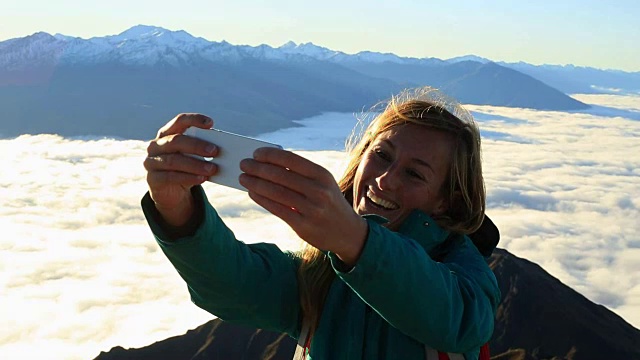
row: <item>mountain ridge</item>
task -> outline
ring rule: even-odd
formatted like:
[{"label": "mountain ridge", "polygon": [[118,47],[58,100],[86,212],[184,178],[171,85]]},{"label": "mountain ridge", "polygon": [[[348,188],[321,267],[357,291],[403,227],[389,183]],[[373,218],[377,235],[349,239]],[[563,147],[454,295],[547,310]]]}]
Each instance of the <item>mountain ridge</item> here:
[{"label": "mountain ridge", "polygon": [[439,88],[453,98],[471,104],[519,107],[562,111],[587,109],[588,105],[572,98],[532,77],[497,64],[468,61],[449,63],[433,58],[415,59],[371,52],[349,55],[311,44],[286,43],[278,49],[267,46],[232,45],[227,42],[213,42],[193,36],[184,31],[169,31],[163,28],[140,25],[114,35],[84,39],[41,32],[25,37],[0,42],[0,136],[9,137],[25,134],[54,133],[64,136],[107,136],[148,140],[155,130],[179,112],[201,112],[222,120],[216,123],[221,129],[251,136],[297,125],[294,121],[327,112],[359,112],[385,99],[404,88],[430,86]]},{"label": "mountain ridge", "polygon": [[[433,57],[425,57],[421,58],[397,55],[389,52],[383,53],[364,50],[353,54],[349,54],[338,50],[334,50],[309,42],[296,43],[291,40],[280,46],[274,46],[262,44],[256,46],[244,45],[233,45],[224,40],[219,42],[208,40],[202,37],[196,37],[183,30],[169,30],[162,27],[140,24],[127,29],[116,35],[97,36],[86,39],[57,33],[53,35],[43,32],[37,32],[23,38],[40,34],[46,34],[61,40],[72,41],[91,41],[107,39],[112,42],[117,41],[133,40],[144,38],[168,36],[173,37],[180,37],[184,41],[194,41],[225,46],[232,46],[244,48],[256,48],[267,47],[273,49],[283,50],[289,53],[293,53],[319,57],[324,60],[337,56],[341,59],[352,58],[369,54],[380,56],[386,61],[405,62],[412,62],[417,63],[427,61],[433,61],[443,63],[453,63],[463,61],[472,61],[484,63],[489,62],[494,62],[500,65],[514,68],[521,65],[552,69],[575,69],[590,70],[640,75],[640,71],[628,71],[617,69],[601,68],[568,64],[546,64],[535,65],[521,61],[515,62],[497,61],[471,54],[462,55],[446,59],[441,59]],[[14,41],[22,38],[12,38],[0,42],[0,43]]]}]

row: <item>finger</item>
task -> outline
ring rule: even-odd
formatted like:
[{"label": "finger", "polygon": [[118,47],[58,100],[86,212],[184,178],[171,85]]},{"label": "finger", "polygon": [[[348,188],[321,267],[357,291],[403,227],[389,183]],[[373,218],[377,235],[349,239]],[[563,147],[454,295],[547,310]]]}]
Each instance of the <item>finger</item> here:
[{"label": "finger", "polygon": [[182,134],[188,128],[192,126],[207,129],[213,127],[213,119],[207,116],[202,114],[192,113],[183,113],[176,116],[158,131],[157,136],[158,139],[172,134]]},{"label": "finger", "polygon": [[211,162],[197,159],[193,157],[177,153],[154,156],[148,156],[145,160],[143,164],[147,171],[173,171],[190,174],[201,175],[208,177],[215,175],[217,173],[218,169],[217,165]]},{"label": "finger", "polygon": [[274,165],[270,163],[265,163],[257,161],[253,159],[243,159],[240,164],[240,169],[247,174],[285,187],[302,194],[307,193],[315,188],[315,184],[314,181],[297,173],[288,170],[280,166]]},{"label": "finger", "polygon": [[195,154],[205,157],[216,157],[220,151],[216,145],[204,140],[193,137],[180,134],[171,134],[158,139],[152,140],[147,147],[147,154],[150,156],[157,156],[162,154],[175,153]]},{"label": "finger", "polygon": [[268,147],[264,147],[255,150],[254,155],[254,159],[261,162],[269,163],[288,169],[308,178],[315,179],[324,179],[328,176],[332,177],[326,169],[319,165],[292,152],[276,148]]},{"label": "finger", "polygon": [[186,188],[202,184],[208,178],[205,176],[185,173],[181,172],[173,171],[153,171],[147,173],[147,181],[151,189],[155,188],[155,186],[160,186],[169,184],[174,185],[180,185]]},{"label": "finger", "polygon": [[254,177],[245,173],[240,175],[239,180],[240,184],[246,188],[250,192],[255,193],[274,202],[278,203],[287,208],[294,208],[301,212],[308,207],[306,198],[301,194],[283,186],[257,177]]},{"label": "finger", "polygon": [[272,200],[257,193],[250,191],[248,193],[250,198],[259,205],[271,213],[284,221],[295,231],[298,229],[299,225],[303,220],[303,216],[293,208],[287,206]]}]

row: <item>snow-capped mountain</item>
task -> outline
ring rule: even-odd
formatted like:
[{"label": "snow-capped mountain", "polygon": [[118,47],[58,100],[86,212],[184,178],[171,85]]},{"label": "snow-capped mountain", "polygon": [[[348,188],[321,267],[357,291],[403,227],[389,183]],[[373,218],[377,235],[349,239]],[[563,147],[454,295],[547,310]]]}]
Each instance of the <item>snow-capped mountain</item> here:
[{"label": "snow-capped mountain", "polygon": [[[610,87],[611,74],[596,70],[593,77],[580,77],[580,83],[571,78],[552,87],[542,77],[550,74],[545,67],[539,77],[528,67],[521,71],[474,56],[448,59],[402,57],[394,54],[365,51],[349,54],[309,43],[288,42],[280,47],[233,45],[225,41],[217,42],[193,36],[184,31],[173,31],[158,27],[138,25],[116,35],[86,39],[60,34],[51,35],[41,32],[25,37],[0,42],[0,108],[13,122],[0,125],[0,134],[11,135],[26,133],[56,132],[67,135],[109,135],[143,139],[150,135],[151,122],[169,117],[180,111],[195,111],[218,115],[227,119],[226,130],[253,135],[291,125],[292,121],[328,111],[359,111],[384,99],[403,88],[429,85],[437,88],[464,103],[555,110],[580,110],[588,106],[562,93],[565,88],[588,92]],[[554,79],[563,73],[554,70]]]},{"label": "snow-capped mountain", "polygon": [[56,62],[64,51],[64,47],[59,40],[46,33],[39,32],[27,37],[8,40],[0,43],[0,69],[7,71],[18,70],[30,66],[45,66]]},{"label": "snow-capped mountain", "polygon": [[283,45],[277,48],[281,53],[290,54],[301,55],[309,57],[320,60],[330,60],[335,57],[341,54],[345,54],[338,51],[334,51],[320,46],[314,45],[312,42],[297,44],[291,40]]},{"label": "snow-capped mountain", "polygon": [[46,33],[39,33],[23,38],[9,40],[0,43],[0,66],[6,66],[11,67],[18,63],[24,64],[30,62],[34,58],[33,54],[55,59],[58,64],[68,64],[114,62],[139,65],[152,65],[160,63],[164,63],[176,66],[193,61],[194,58],[219,59],[233,61],[242,57],[242,49],[225,42],[220,43],[193,36],[184,31],[172,31],[158,27],[139,25],[131,28],[117,35],[84,39],[58,34],[52,36]]},{"label": "snow-capped mountain", "polygon": [[332,50],[327,48],[316,45],[310,42],[306,43],[297,44],[294,42],[290,41],[276,49],[288,54],[292,54],[305,56],[324,61],[330,61],[336,63],[349,63],[364,62],[378,64],[384,63],[407,64],[433,64],[442,63],[442,60],[431,58],[419,58],[403,57],[390,53],[382,53],[367,51],[362,51],[355,54],[349,54],[339,51]]},{"label": "snow-capped mountain", "polygon": [[356,54],[350,54],[325,48],[309,42],[298,44],[291,41],[277,48],[268,45],[250,46],[244,45],[234,46],[225,41],[220,42],[210,41],[200,37],[195,37],[184,31],[172,31],[160,27],[137,25],[117,35],[85,39],[59,34],[51,35],[41,32],[26,37],[0,42],[0,66],[14,67],[18,64],[30,63],[39,56],[53,60],[59,64],[95,63],[116,61],[124,64],[143,65],[153,65],[161,63],[177,66],[197,60],[235,62],[245,58],[251,58],[275,60],[302,61],[310,59],[340,63],[368,62],[374,63],[421,64],[443,63],[440,59],[428,58],[422,59],[398,56],[394,54],[363,51]]},{"label": "snow-capped mountain", "polygon": [[[69,63],[117,61],[127,64],[149,65],[164,63],[176,66],[194,59],[213,61],[238,61],[244,58],[251,58],[292,61],[306,58],[337,63],[353,63],[357,62],[424,65],[451,64],[468,61],[485,64],[494,61],[477,55],[466,55],[443,60],[431,57],[420,58],[399,56],[394,54],[366,51],[350,54],[316,45],[310,42],[297,44],[290,41],[277,48],[266,45],[253,46],[241,45],[232,45],[225,41],[217,42],[194,36],[182,30],[174,31],[159,27],[143,25],[136,25],[120,34],[86,39],[60,34],[52,35],[42,32],[21,38],[12,39],[0,42],[0,66],[11,68],[43,58],[54,59],[60,63]],[[556,71],[560,68],[567,70],[584,69],[603,71],[599,69],[569,65],[544,65],[536,66],[522,62],[514,63],[498,62],[498,64],[516,69],[531,67]],[[621,72],[616,70],[606,70],[612,72]]]},{"label": "snow-capped mountain", "polygon": [[472,61],[481,63],[485,63],[492,62],[492,60],[474,55],[463,55],[465,56],[461,56],[452,58],[445,60],[448,63],[454,63],[466,61]]},{"label": "snow-capped mountain", "polygon": [[27,37],[0,42],[0,66],[12,68],[19,64],[30,63],[38,57],[53,59],[58,64],[98,63],[113,62],[132,65],[149,65],[164,64],[179,66],[201,60],[235,62],[246,57],[260,57],[274,59],[284,58],[278,51],[266,45],[255,47],[231,45],[227,42],[216,42],[193,36],[184,31],[173,31],[158,27],[137,25],[117,35],[84,39],[58,34],[54,36],[44,33],[37,33]]},{"label": "snow-capped mountain", "polygon": [[[245,45],[233,45],[225,41],[217,42],[194,36],[182,30],[174,31],[155,26],[137,25],[119,34],[115,35],[85,39],[59,34],[51,35],[41,32],[25,37],[0,42],[0,67],[7,69],[16,69],[32,64],[66,64],[115,62],[133,65],[149,65],[164,64],[172,66],[179,66],[200,61],[235,63],[244,59],[255,59],[277,61],[308,61],[313,60],[324,61],[351,66],[355,64],[383,64],[444,66],[464,62],[489,63],[493,60],[473,55],[466,55],[443,60],[431,57],[419,58],[398,56],[394,54],[366,51],[350,54],[316,45],[310,42],[297,44],[291,41],[275,48],[268,45],[251,46]],[[607,71],[584,67],[548,65],[536,66],[522,62],[514,63],[497,62],[500,65],[524,72],[530,75],[552,72],[553,76],[542,74],[545,79],[558,76],[558,72],[597,72],[602,79],[602,72],[624,76],[631,74],[613,70]],[[614,86],[601,83],[587,85],[585,89],[597,87],[605,88]],[[638,73],[630,73],[636,77],[640,77]]]}]

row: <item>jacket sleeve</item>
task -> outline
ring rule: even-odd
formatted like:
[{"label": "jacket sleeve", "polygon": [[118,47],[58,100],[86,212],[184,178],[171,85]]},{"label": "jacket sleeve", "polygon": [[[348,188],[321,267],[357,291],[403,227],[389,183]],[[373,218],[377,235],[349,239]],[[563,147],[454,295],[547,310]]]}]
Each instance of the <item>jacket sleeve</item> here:
[{"label": "jacket sleeve", "polygon": [[233,233],[224,223],[207,199],[201,186],[199,191],[194,191],[194,195],[202,198],[196,201],[201,204],[204,219],[192,235],[169,241],[171,237],[161,225],[154,213],[155,207],[147,192],[142,201],[142,208],[149,225],[161,249],[186,283],[193,302],[198,306],[224,320],[264,329],[286,333],[295,337],[299,331],[299,321],[300,309],[297,282],[297,260],[294,254],[281,251],[275,244],[261,243],[248,245],[236,239]]},{"label": "jacket sleeve", "polygon": [[500,299],[500,294],[496,279],[485,260],[468,238],[464,236],[458,236],[451,250],[442,262],[433,261],[422,246],[410,238],[385,228],[368,218],[369,232],[363,251],[355,266],[346,272],[344,266],[335,254],[330,253],[329,257],[338,276],[368,305],[394,327],[411,337],[440,351],[459,353],[474,351],[489,340],[493,331],[495,312]]}]

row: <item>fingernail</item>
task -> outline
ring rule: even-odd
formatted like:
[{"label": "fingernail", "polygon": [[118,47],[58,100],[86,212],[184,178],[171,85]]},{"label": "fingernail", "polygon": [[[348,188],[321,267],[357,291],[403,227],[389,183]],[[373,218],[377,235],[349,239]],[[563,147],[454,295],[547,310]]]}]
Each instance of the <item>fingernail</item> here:
[{"label": "fingernail", "polygon": [[215,152],[216,148],[216,146],[212,144],[210,145],[208,145],[205,150],[208,154],[213,154]]},{"label": "fingernail", "polygon": [[210,124],[212,121],[213,120],[207,117],[206,117],[202,120],[203,124]]}]

